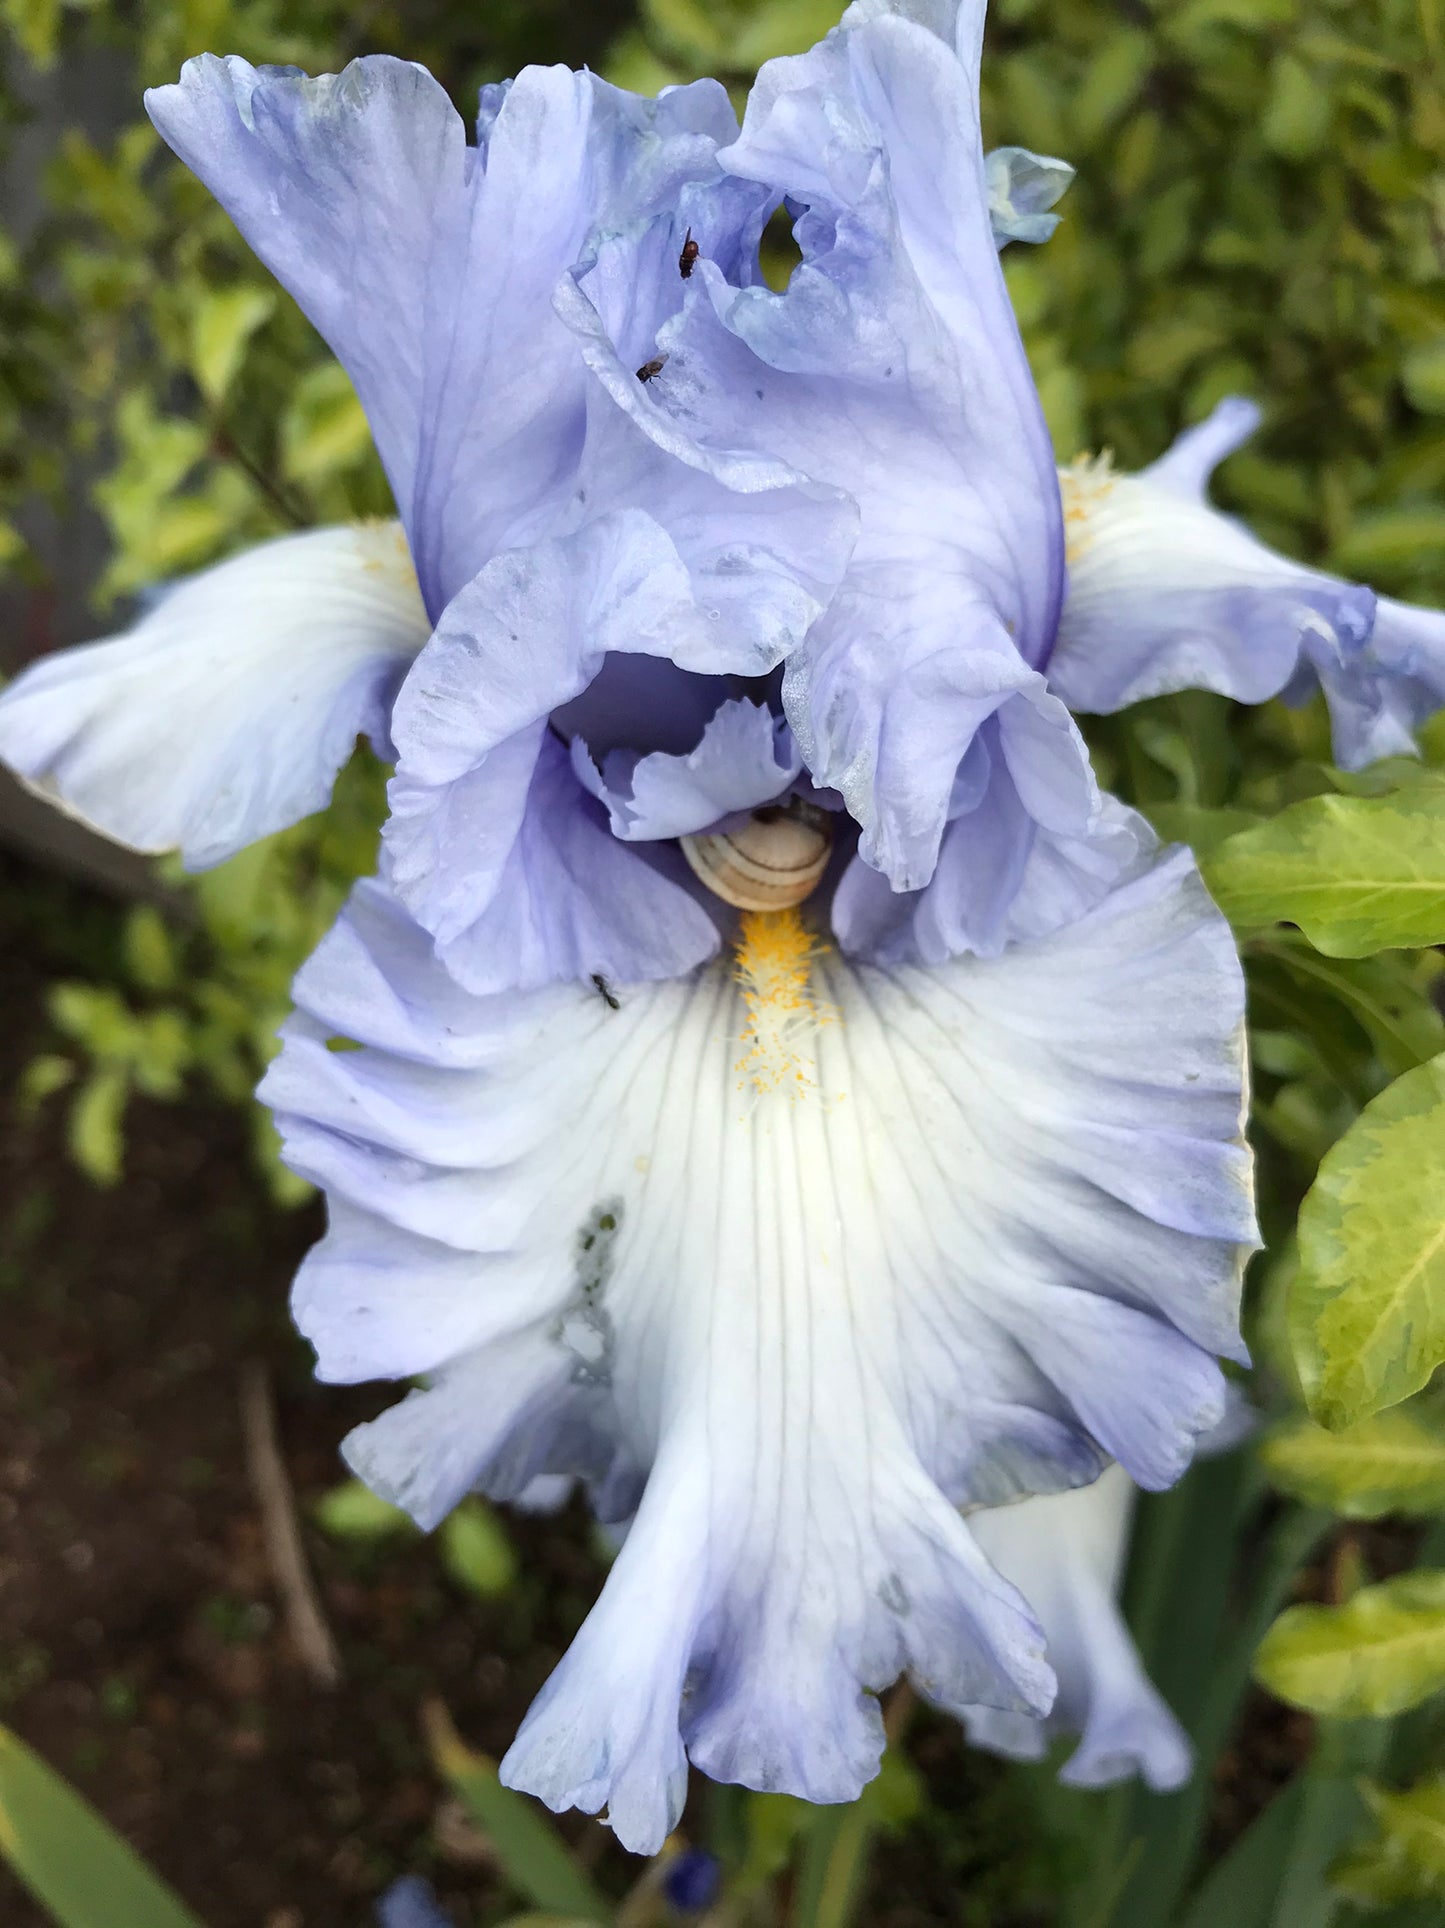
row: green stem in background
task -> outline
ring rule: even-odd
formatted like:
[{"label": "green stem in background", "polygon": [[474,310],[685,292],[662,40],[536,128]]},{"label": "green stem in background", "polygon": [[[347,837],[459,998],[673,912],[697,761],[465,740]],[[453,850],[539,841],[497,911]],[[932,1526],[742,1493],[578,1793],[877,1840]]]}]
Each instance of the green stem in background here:
[{"label": "green stem in background", "polygon": [[[790,1918],[790,1928],[850,1928],[863,1894],[868,1854],[879,1824],[876,1809],[866,1792],[860,1799],[844,1807],[829,1810],[806,1836]],[[900,1746],[918,1702],[906,1680],[892,1691],[885,1713],[885,1732],[889,1749]]]},{"label": "green stem in background", "polygon": [[1198,1467],[1181,1487],[1144,1504],[1127,1591],[1130,1622],[1146,1668],[1190,1732],[1198,1760],[1190,1784],[1173,1795],[1159,1796],[1137,1785],[1118,1787],[1105,1796],[1041,1783],[1045,1769],[1031,1770],[1034,1802],[1044,1825],[1073,1838],[1084,1873],[1062,1902],[1063,1928],[1177,1928],[1207,1825],[1213,1770],[1244,1696],[1257,1644],[1286,1597],[1294,1575],[1329,1525],[1328,1514],[1294,1506],[1283,1513],[1247,1564],[1247,1594],[1239,1597],[1238,1548],[1262,1497],[1260,1475],[1250,1461],[1236,1455]]}]

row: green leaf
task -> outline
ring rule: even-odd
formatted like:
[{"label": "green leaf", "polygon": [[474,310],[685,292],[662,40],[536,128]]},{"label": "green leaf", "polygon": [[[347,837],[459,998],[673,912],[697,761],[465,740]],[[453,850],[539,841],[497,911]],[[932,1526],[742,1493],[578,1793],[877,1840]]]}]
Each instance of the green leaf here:
[{"label": "green leaf", "polygon": [[524,1914],[508,1917],[499,1928],[595,1928],[594,1917],[583,1918],[547,1913],[528,1912]]},{"label": "green leaf", "polygon": [[171,989],[177,978],[177,962],[174,943],[164,920],[154,906],[142,904],[133,909],[126,920],[124,938],[126,962],[136,983],[146,990],[161,992]]},{"label": "green leaf", "polygon": [[745,1850],[736,1882],[737,1892],[746,1894],[761,1890],[786,1868],[797,1842],[817,1817],[818,1810],[789,1795],[748,1792],[745,1798]]},{"label": "green leaf", "polygon": [[1120,24],[1101,42],[1081,80],[1071,106],[1072,123],[1078,135],[1091,143],[1117,122],[1138,95],[1148,73],[1159,56],[1158,44],[1149,34]]},{"label": "green leaf", "polygon": [[384,1500],[361,1481],[353,1479],[339,1483],[317,1499],[312,1508],[313,1516],[324,1531],[338,1539],[368,1542],[390,1537],[398,1533],[415,1530],[409,1516],[401,1509]]},{"label": "green leaf", "polygon": [[492,1598],[508,1592],[516,1579],[516,1559],[504,1527],[484,1501],[474,1498],[463,1500],[445,1520],[438,1535],[444,1567],[455,1581],[481,1598]]},{"label": "green leaf", "polygon": [[290,409],[283,421],[281,434],[284,474],[293,482],[314,484],[359,462],[371,446],[370,427],[348,377],[338,363],[326,363],[303,378],[297,385]]},{"label": "green leaf", "polygon": [[1445,341],[1438,340],[1416,347],[1405,359],[1402,369],[1402,385],[1411,404],[1425,414],[1445,414]]},{"label": "green leaf", "polygon": [[649,22],[673,49],[696,60],[715,64],[722,52],[723,42],[718,15],[700,0],[646,0]]},{"label": "green leaf", "polygon": [[1441,1772],[1398,1794],[1376,1786],[1367,1786],[1364,1793],[1385,1834],[1402,1850],[1407,1861],[1429,1879],[1431,1892],[1445,1892],[1445,1772]]},{"label": "green leaf", "polygon": [[94,1809],[8,1729],[0,1726],[0,1851],[23,1883],[62,1928],[195,1928],[201,1928],[196,1918]]},{"label": "green leaf", "polygon": [[1445,1687],[1445,1570],[1413,1572],[1360,1591],[1342,1607],[1306,1605],[1287,1608],[1266,1635],[1255,1661],[1256,1678],[1279,1698],[1315,1713],[1347,1718],[1380,1717],[1401,1713]]},{"label": "green leaf", "polygon": [[196,308],[192,321],[191,366],[201,390],[214,405],[222,402],[241,366],[251,338],[273,312],[277,301],[273,289],[245,286],[209,292]]},{"label": "green leaf", "polygon": [[1378,1824],[1375,1837],[1356,1848],[1331,1870],[1336,1886],[1370,1906],[1445,1895],[1445,1773],[1439,1773],[1399,1793],[1367,1781],[1360,1789]]},{"label": "green leaf", "polygon": [[[1372,958],[1347,960],[1323,957],[1302,940],[1282,932],[1263,947],[1295,977],[1324,990],[1351,1013],[1365,1031],[1386,1069],[1395,1076],[1437,1055],[1445,1046],[1445,1023],[1431,996],[1418,962],[1393,952]],[[1431,957],[1427,973],[1434,976],[1438,958]]]},{"label": "green leaf", "polygon": [[48,1098],[72,1083],[78,1070],[74,1060],[59,1054],[47,1053],[38,1055],[27,1063],[18,1085],[17,1098],[20,1115],[27,1120],[32,1119]]},{"label": "green leaf", "polygon": [[1445,544],[1445,508],[1403,507],[1362,515],[1331,555],[1332,566],[1343,575],[1370,577],[1378,572],[1437,558]]},{"label": "green leaf", "polygon": [[15,36],[21,48],[35,67],[43,71],[53,64],[58,48],[61,19],[61,0],[3,0],[0,10],[0,18]]},{"label": "green leaf", "polygon": [[123,1117],[129,1093],[129,1082],[123,1068],[109,1065],[93,1073],[84,1084],[71,1107],[67,1131],[68,1152],[82,1171],[98,1186],[108,1187],[118,1182],[123,1166]]},{"label": "green leaf", "polygon": [[1317,152],[1328,135],[1332,110],[1332,97],[1302,61],[1286,52],[1276,59],[1272,75],[1270,96],[1260,131],[1268,148],[1290,159],[1303,159]]},{"label": "green leaf", "polygon": [[1313,797],[1287,808],[1266,823],[1227,839],[1203,861],[1204,878],[1220,907],[1238,928],[1250,930],[1285,921],[1297,924],[1317,949],[1332,957],[1359,957],[1390,947],[1420,947],[1445,941],[1445,783],[1420,784],[1386,798],[1366,799],[1330,795]]},{"label": "green leaf", "polygon": [[541,1910],[590,1923],[608,1923],[614,1910],[572,1858],[563,1839],[532,1800],[501,1785],[494,1762],[463,1744],[440,1702],[430,1702],[423,1717],[433,1763],[488,1839],[503,1870],[516,1889]]},{"label": "green leaf", "polygon": [[1300,1266],[1290,1291],[1289,1328],[1295,1363],[1313,1417],[1331,1428],[1348,1427],[1419,1390],[1445,1358],[1445,1061],[1444,1055],[1405,1074],[1372,1101],[1324,1158],[1298,1217]]},{"label": "green leaf", "polygon": [[1374,1518],[1393,1512],[1424,1514],[1445,1510],[1445,1423],[1426,1413],[1400,1410],[1378,1414],[1349,1429],[1332,1432],[1303,1418],[1287,1421],[1264,1439],[1259,1457],[1277,1486],[1310,1503],[1326,1506],[1348,1518]]},{"label": "green leaf", "polygon": [[895,1745],[889,1744],[876,1777],[851,1804],[805,1809],[804,1846],[796,1873],[790,1918],[791,1928],[850,1928],[861,1898],[871,1844],[877,1834],[902,1832],[928,1804],[922,1776]]},{"label": "green leaf", "polygon": [[1143,812],[1164,841],[1186,843],[1202,858],[1228,839],[1262,822],[1257,813],[1234,807],[1210,808],[1196,804],[1176,801],[1146,805]]},{"label": "green leaf", "polygon": [[728,48],[728,64],[734,68],[751,69],[772,58],[805,51],[837,25],[845,0],[772,0],[758,10]]}]

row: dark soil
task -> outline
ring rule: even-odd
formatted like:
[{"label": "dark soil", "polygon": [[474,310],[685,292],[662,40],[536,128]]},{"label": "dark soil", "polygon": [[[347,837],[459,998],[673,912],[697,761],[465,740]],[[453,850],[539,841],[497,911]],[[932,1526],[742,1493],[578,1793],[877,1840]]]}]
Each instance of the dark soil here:
[{"label": "dark soil", "polygon": [[[448,1581],[430,1544],[414,1539],[360,1551],[307,1528],[307,1553],[346,1671],[335,1693],[314,1688],[284,1637],[242,1449],[237,1382],[245,1362],[262,1361],[275,1386],[285,1456],[301,1509],[344,1476],[335,1449],[346,1428],[387,1402],[384,1389],[318,1389],[284,1312],[289,1273],[319,1227],[319,1212],[277,1213],[251,1170],[243,1121],[221,1108],[144,1106],[131,1117],[124,1182],[98,1191],[65,1158],[63,1097],[31,1118],[14,1099],[17,1076],[35,1052],[51,1047],[41,1002],[47,982],[103,948],[113,915],[103,902],[0,857],[0,1314],[0,1716],[81,1788],[174,1885],[210,1928],[349,1928],[370,1918],[369,1898],[405,1867],[425,1868],[463,1921],[493,1919],[504,1897],[430,1771],[417,1721],[422,1699],[439,1694],[470,1742],[498,1754],[592,1601],[600,1576],[580,1518],[511,1523],[525,1577],[503,1601],[481,1602]],[[9,1928],[38,1928],[46,1919],[0,1870],[0,1920]],[[575,1828],[590,1855],[622,1858],[595,1823]]]}]

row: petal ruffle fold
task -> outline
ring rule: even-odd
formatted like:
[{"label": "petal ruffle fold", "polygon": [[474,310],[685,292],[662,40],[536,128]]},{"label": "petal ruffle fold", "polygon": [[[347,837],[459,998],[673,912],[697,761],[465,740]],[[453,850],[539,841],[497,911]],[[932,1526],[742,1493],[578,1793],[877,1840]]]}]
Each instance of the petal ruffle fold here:
[{"label": "petal ruffle fold", "polygon": [[368,735],[382,757],[391,756],[389,715],[395,690],[430,631],[404,539],[394,522],[319,529],[265,543],[173,586],[129,632],[110,640],[58,652],[27,669],[0,697],[0,758],[30,785],[111,839],[148,852],[178,850],[189,868],[204,868],[324,807],[359,734]]},{"label": "petal ruffle fold", "polygon": [[636,1518],[600,1602],[519,1735],[506,1775],[557,1806],[607,1807],[626,1845],[652,1851],[675,1820],[689,1757],[713,1774],[818,1799],[848,1799],[875,1769],[882,1739],[872,1694],[906,1669],[941,1706],[1046,1713],[1051,1686],[1031,1614],[984,1560],[957,1510],[1090,1481],[1113,1452],[1147,1485],[1171,1481],[1225,1406],[1216,1353],[1238,1356],[1239,1261],[1253,1234],[1248,1158],[1240,1140],[1242,984],[1230,937],[1185,854],[1173,852],[1117,887],[1074,925],[994,959],[885,971],[807,950],[795,923],[758,923],[736,959],[664,984],[552,985],[524,995],[473,998],[446,976],[394,898],[368,884],[297,982],[299,1015],[265,1086],[295,1168],[328,1189],[334,1226],[299,1277],[295,1310],[328,1378],[430,1375],[430,1385],[356,1438],[352,1459],[378,1487],[431,1522],[468,1487],[516,1496],[540,1476],[582,1475],[604,1517]]}]

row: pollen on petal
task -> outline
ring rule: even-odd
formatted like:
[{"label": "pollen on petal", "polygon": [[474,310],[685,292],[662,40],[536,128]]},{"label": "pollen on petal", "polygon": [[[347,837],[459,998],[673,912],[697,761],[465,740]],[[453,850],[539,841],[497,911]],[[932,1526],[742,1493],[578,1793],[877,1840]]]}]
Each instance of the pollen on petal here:
[{"label": "pollen on petal", "polygon": [[1112,451],[1106,449],[1095,455],[1082,451],[1070,465],[1059,472],[1065,531],[1066,563],[1075,564],[1087,550],[1091,535],[1089,524],[1091,515],[1112,492],[1115,484]]},{"label": "pollen on petal", "polygon": [[369,516],[357,519],[353,524],[363,568],[384,578],[396,587],[415,590],[419,603],[420,595],[412,554],[402,525],[398,519]]},{"label": "pollen on petal", "polygon": [[740,923],[734,969],[748,1017],[740,1038],[743,1049],[737,1068],[743,1089],[750,1085],[759,1097],[778,1090],[797,1099],[816,1087],[815,1058],[810,1044],[818,1025],[838,1020],[834,1008],[817,1000],[812,987],[812,965],[826,948],[806,926],[796,908],[779,911],[743,913]]}]

